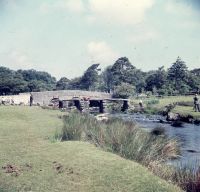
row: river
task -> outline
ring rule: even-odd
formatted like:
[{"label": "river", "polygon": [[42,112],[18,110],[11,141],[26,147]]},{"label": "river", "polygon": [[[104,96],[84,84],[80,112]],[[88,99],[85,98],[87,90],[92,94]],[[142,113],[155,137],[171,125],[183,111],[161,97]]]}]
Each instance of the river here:
[{"label": "river", "polygon": [[[160,126],[158,127],[162,127],[165,129],[165,133],[170,137],[176,138],[180,141],[181,145],[181,156],[180,158],[176,160],[170,161],[170,164],[177,165],[175,166],[180,166],[189,165],[194,167],[195,166],[200,165],[200,127],[199,125],[184,123],[182,127],[175,127],[171,126],[171,124],[165,121],[165,117],[160,116],[158,115],[154,115],[150,116],[141,114],[132,114],[134,115],[126,114],[114,114],[111,116],[119,117],[125,120],[126,121],[132,121],[136,122],[142,127],[148,131],[150,131],[154,128]],[[164,121],[166,123],[160,123],[160,120]],[[195,169],[197,168],[196,166]]]}]

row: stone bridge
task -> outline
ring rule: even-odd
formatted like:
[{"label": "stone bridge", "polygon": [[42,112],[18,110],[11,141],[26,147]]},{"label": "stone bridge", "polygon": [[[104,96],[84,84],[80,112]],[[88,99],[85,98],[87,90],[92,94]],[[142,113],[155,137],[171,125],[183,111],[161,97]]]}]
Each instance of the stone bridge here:
[{"label": "stone bridge", "polygon": [[54,98],[59,98],[59,100],[71,100],[74,98],[84,99],[87,98],[92,99],[96,99],[100,98],[104,100],[105,99],[111,99],[112,97],[112,95],[108,93],[100,92],[85,91],[77,90],[62,90],[60,91],[54,91],[36,92],[32,92],[33,97],[34,101],[35,104],[46,105],[48,105],[50,101]]},{"label": "stone bridge", "polygon": [[63,90],[61,91],[56,91],[36,92],[32,92],[33,98],[33,100],[35,104],[44,105],[49,105],[50,101],[54,101],[59,108],[69,108],[69,106],[75,106],[78,110],[83,111],[93,107],[96,107],[100,113],[102,113],[106,112],[107,104],[107,103],[119,101],[123,102],[121,109],[123,111],[127,110],[128,108],[128,100],[126,99],[113,99],[111,94],[102,92],[80,91],[82,90]]},{"label": "stone bridge", "polygon": [[[124,111],[129,108],[128,107],[128,100],[124,99],[114,99],[111,94],[102,92],[83,91],[79,90],[62,90],[58,91],[51,91],[37,92],[33,92],[31,93],[33,97],[33,104],[42,106],[49,105],[55,98],[55,102],[57,100],[58,107],[61,108],[67,108],[70,106],[75,106],[78,110],[83,111],[88,108],[95,107],[99,108],[99,113],[104,113],[106,110],[107,103],[120,101],[123,103],[122,106],[122,111]],[[30,103],[30,93],[22,93],[18,95],[0,96],[0,101],[7,101],[3,103],[16,104],[20,104],[29,105]]]}]

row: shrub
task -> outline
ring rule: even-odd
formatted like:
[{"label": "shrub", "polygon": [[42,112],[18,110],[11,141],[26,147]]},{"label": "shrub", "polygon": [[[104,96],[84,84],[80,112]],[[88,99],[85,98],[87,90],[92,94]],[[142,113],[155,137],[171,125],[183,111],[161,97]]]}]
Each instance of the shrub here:
[{"label": "shrub", "polygon": [[116,86],[114,91],[113,96],[115,98],[122,98],[126,99],[133,95],[135,92],[135,87],[132,85],[127,83],[123,83],[120,85]]},{"label": "shrub", "polygon": [[178,145],[176,141],[172,139],[168,139],[167,137],[157,136],[154,135],[138,128],[135,123],[131,122],[125,122],[120,119],[111,119],[106,122],[99,122],[93,117],[89,115],[84,115],[77,113],[70,113],[69,115],[64,117],[64,125],[61,136],[63,141],[66,140],[81,140],[88,141],[104,149],[118,154],[123,157],[137,161],[147,166],[151,161],[164,162],[169,159],[175,157],[178,153]]}]

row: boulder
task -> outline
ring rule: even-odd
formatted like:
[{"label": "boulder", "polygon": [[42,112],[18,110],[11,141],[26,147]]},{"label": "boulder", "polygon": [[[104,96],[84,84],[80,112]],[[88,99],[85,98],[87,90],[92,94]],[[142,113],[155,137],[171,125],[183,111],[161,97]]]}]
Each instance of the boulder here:
[{"label": "boulder", "polygon": [[167,115],[167,121],[176,121],[180,120],[180,114],[179,113],[175,113],[169,112]]}]

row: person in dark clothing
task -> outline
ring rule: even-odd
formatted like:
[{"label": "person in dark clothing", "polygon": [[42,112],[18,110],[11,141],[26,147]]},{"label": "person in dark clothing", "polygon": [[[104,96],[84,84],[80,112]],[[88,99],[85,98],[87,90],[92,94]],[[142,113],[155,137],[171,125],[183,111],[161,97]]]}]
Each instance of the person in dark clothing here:
[{"label": "person in dark clothing", "polygon": [[194,109],[196,113],[197,111],[200,112],[200,108],[199,104],[200,106],[199,101],[199,97],[198,99],[197,95],[196,93],[194,99],[193,97],[194,103]]},{"label": "person in dark clothing", "polygon": [[30,106],[32,106],[33,102],[33,95],[31,93],[30,98]]}]

